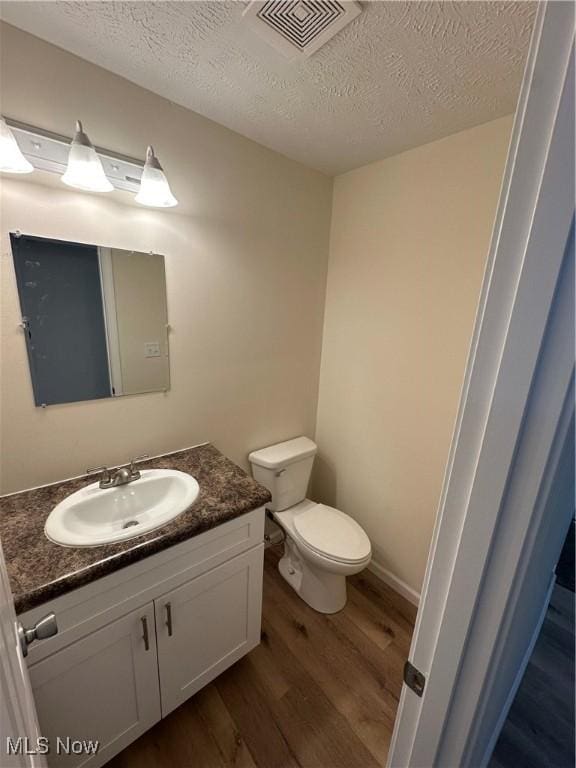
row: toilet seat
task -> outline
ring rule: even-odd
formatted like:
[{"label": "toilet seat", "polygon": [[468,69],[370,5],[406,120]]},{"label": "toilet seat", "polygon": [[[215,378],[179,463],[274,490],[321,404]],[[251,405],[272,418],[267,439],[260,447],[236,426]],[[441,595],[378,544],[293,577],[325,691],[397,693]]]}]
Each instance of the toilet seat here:
[{"label": "toilet seat", "polygon": [[349,516],[337,509],[321,504],[316,504],[293,516],[293,527],[296,537],[304,545],[323,557],[342,563],[359,563],[370,557],[371,551],[371,545],[368,536],[359,524]]}]

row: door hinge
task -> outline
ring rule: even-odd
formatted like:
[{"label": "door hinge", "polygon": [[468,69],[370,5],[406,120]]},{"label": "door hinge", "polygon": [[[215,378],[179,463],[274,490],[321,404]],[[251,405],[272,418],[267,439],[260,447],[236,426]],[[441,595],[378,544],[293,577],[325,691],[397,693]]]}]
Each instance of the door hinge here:
[{"label": "door hinge", "polygon": [[426,680],[424,675],[415,667],[414,667],[410,661],[406,661],[404,668],[404,683],[420,697],[423,695]]}]

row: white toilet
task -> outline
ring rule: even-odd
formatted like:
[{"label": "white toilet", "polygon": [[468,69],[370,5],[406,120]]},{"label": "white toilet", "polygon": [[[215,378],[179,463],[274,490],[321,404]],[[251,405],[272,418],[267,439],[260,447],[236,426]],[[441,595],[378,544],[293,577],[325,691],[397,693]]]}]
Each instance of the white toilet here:
[{"label": "white toilet", "polygon": [[285,534],[284,554],[279,563],[279,572],[307,604],[319,612],[335,613],[346,605],[346,576],[358,573],[369,564],[371,557],[371,544],[367,535],[358,523],[340,510],[305,499],[317,445],[307,437],[300,437],[253,452],[249,456],[254,478],[271,492],[272,500],[268,507]]}]

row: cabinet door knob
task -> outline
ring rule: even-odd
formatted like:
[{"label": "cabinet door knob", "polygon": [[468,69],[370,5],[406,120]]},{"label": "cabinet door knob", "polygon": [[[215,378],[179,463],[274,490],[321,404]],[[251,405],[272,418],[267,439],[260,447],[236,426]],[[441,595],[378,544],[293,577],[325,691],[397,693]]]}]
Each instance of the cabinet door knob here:
[{"label": "cabinet door knob", "polygon": [[168,631],[168,636],[172,636],[173,632],[172,619],[172,612],[171,603],[169,602],[165,604],[166,614],[166,624]]},{"label": "cabinet door knob", "polygon": [[31,628],[24,628],[20,621],[17,624],[17,632],[23,657],[28,656],[28,646],[36,640],[40,640],[50,638],[58,633],[58,628],[56,618],[54,613],[50,613],[41,619]]},{"label": "cabinet door knob", "polygon": [[149,635],[147,617],[143,616],[141,619],[143,634],[143,639],[144,643],[145,651],[149,651],[150,647],[149,640]]}]

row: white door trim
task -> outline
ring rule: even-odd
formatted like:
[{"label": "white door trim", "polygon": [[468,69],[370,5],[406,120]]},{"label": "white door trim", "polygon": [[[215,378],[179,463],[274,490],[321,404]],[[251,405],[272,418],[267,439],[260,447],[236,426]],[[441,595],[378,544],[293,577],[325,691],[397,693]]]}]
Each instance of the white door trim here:
[{"label": "white door trim", "polygon": [[[574,210],[573,163],[573,96],[568,82],[574,34],[574,8],[570,3],[542,3],[539,7],[523,85],[519,101],[456,424],[410,654],[411,661],[426,677],[426,688],[421,698],[404,686],[388,761],[388,766],[440,766],[439,751],[449,720],[450,706],[458,690],[459,674],[474,617],[481,601],[492,598],[482,590],[487,565],[510,476],[545,333],[548,324]],[[547,418],[553,437],[570,382],[558,381],[557,399]],[[462,760],[470,733],[463,731],[458,736]],[[468,701],[478,701],[483,687],[467,691]],[[501,590],[511,590],[513,583],[501,583]],[[545,444],[540,459],[546,465]],[[489,658],[493,649],[485,648],[484,652]],[[527,530],[532,521],[524,521]]]},{"label": "white door trim", "polygon": [[24,746],[34,752],[40,735],[33,696],[27,669],[17,639],[16,625],[17,621],[2,548],[0,543],[0,767],[5,768],[46,768],[46,760],[42,754],[26,754],[25,750],[15,754],[10,754],[8,740],[15,745],[19,737],[25,740]]},{"label": "white door trim", "polygon": [[515,674],[512,685],[507,694],[506,698],[489,737],[483,745],[481,758],[479,764],[483,766],[487,765],[491,757],[521,682],[525,671],[537,641],[548,610],[549,605],[555,584],[556,576],[551,577],[544,602],[542,606],[538,620],[527,645],[524,655]]},{"label": "white door trim", "polygon": [[510,707],[509,694],[514,686],[548,599],[551,580],[574,510],[574,248],[570,237],[541,354],[506,485],[504,496],[492,538],[489,556],[460,665],[443,735],[436,758],[437,764],[482,767],[487,763],[498,734],[497,727]]}]

